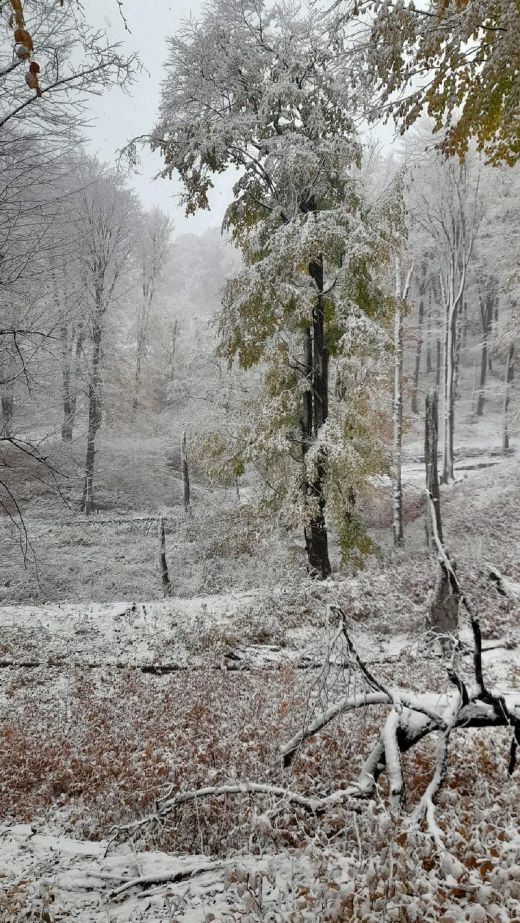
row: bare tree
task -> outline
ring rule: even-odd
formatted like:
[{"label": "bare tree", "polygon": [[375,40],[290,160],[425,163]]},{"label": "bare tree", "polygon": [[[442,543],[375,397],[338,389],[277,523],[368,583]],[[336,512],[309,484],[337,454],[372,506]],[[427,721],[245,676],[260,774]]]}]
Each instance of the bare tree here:
[{"label": "bare tree", "polygon": [[463,164],[441,161],[437,155],[431,155],[427,165],[416,178],[415,203],[416,217],[424,232],[430,236],[436,250],[443,316],[443,333],[444,351],[442,375],[443,387],[443,459],[442,482],[454,480],[455,386],[460,315],[463,307],[467,281],[468,268],[475,240],[483,215],[483,203],[479,195],[480,169],[477,163],[469,159]]},{"label": "bare tree", "polygon": [[[0,290],[0,387],[5,439],[1,443],[1,451],[9,453],[9,467],[13,469],[13,453],[17,460],[32,458],[41,477],[48,476],[49,484],[57,485],[58,472],[49,462],[38,437],[16,435],[16,408],[24,389],[26,394],[38,391],[37,369],[45,357],[64,359],[63,397],[65,415],[71,418],[76,393],[67,394],[70,385],[73,393],[74,374],[68,359],[72,337],[63,335],[63,306],[58,307],[52,292],[51,267],[61,264],[66,235],[54,234],[52,229],[61,221],[63,201],[70,191],[66,178],[70,152],[80,144],[80,135],[85,123],[84,110],[89,94],[100,94],[110,86],[130,84],[137,60],[134,55],[125,56],[104,30],[89,27],[82,3],[57,3],[52,0],[32,0],[31,4],[12,0],[0,7],[0,46],[2,61],[0,72]],[[4,479],[0,501],[21,516],[17,498],[17,486]],[[68,438],[68,424],[64,424],[64,436]],[[76,336],[76,356],[80,337]],[[20,519],[21,533],[26,528]]]},{"label": "bare tree", "polygon": [[172,228],[170,220],[158,207],[143,216],[142,237],[138,252],[138,261],[140,277],[141,297],[138,311],[136,339],[136,359],[133,402],[132,409],[134,416],[138,406],[143,366],[147,351],[150,317],[159,282],[165,265]]},{"label": "bare tree", "polygon": [[[0,71],[0,134],[6,126],[17,132],[23,131],[25,138],[51,145],[63,143],[82,124],[85,99],[88,94],[98,94],[111,85],[123,85],[131,82],[137,61],[136,57],[123,55],[120,48],[103,29],[91,29],[81,3],[55,3],[50,0],[34,0],[29,4],[4,4],[0,12],[3,27],[0,31],[3,67]],[[25,37],[25,43],[16,40],[21,32]]]},{"label": "bare tree", "polygon": [[90,304],[88,327],[91,349],[88,388],[88,421],[84,487],[82,505],[87,516],[94,510],[94,495],[95,441],[102,419],[101,369],[103,336],[106,314],[111,305],[121,293],[120,288],[124,276],[130,270],[129,257],[135,242],[135,226],[139,216],[139,209],[135,198],[122,184],[120,179],[103,168],[97,160],[84,158],[78,165],[78,175],[81,180],[81,190],[78,194],[77,219],[81,227],[82,273]]}]

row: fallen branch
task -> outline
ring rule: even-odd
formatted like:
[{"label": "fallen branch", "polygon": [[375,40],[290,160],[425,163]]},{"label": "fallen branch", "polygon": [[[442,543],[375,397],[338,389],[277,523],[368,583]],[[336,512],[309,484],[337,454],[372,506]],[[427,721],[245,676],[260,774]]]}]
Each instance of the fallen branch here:
[{"label": "fallen branch", "polygon": [[494,565],[488,564],[484,564],[484,572],[489,580],[494,584],[496,589],[499,594],[507,598],[520,599],[520,584],[511,580],[500,572]]},{"label": "fallen branch", "polygon": [[136,877],[125,882],[121,885],[111,891],[108,895],[108,900],[115,900],[133,888],[145,888],[152,885],[185,881],[205,872],[217,870],[224,866],[224,862],[214,862],[210,865],[198,866],[194,868],[170,873],[159,873],[152,875]]},{"label": "fallen branch", "polygon": [[299,793],[280,786],[265,783],[257,783],[246,780],[242,782],[218,786],[211,786],[179,793],[171,798],[171,789],[155,802],[155,811],[151,814],[125,825],[115,827],[107,848],[123,833],[133,834],[143,827],[149,827],[159,823],[164,823],[168,816],[179,807],[188,803],[207,798],[233,796],[248,794],[272,796],[281,799],[288,804],[295,804],[311,814],[320,814],[329,809],[332,805],[350,798],[350,794],[346,791],[336,792],[329,796],[322,798],[308,797]]},{"label": "fallen branch", "polygon": [[385,759],[388,772],[390,788],[390,799],[392,807],[397,811],[400,811],[404,798],[404,780],[401,762],[401,754],[398,740],[399,724],[400,717],[396,709],[392,710],[385,723],[383,734]]}]

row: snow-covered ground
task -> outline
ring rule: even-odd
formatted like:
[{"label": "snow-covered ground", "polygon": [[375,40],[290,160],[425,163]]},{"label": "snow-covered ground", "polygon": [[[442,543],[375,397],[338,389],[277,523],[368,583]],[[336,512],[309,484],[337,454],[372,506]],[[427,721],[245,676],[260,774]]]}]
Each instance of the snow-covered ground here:
[{"label": "snow-covered ground", "polygon": [[[166,921],[257,920],[285,921],[350,920],[377,923],[384,920],[501,921],[520,919],[518,819],[518,771],[508,780],[506,773],[510,735],[507,730],[457,733],[438,813],[453,850],[474,871],[459,880],[456,867],[440,864],[425,833],[412,833],[375,801],[359,815],[342,809],[313,819],[289,809],[280,797],[229,796],[195,803],[135,840],[123,833],[110,842],[112,828],[153,812],[155,800],[169,783],[178,791],[247,778],[322,797],[354,778],[379,730],[379,713],[340,719],[305,745],[291,769],[282,768],[279,749],[305,721],[352,688],[353,672],[345,667],[329,605],[341,604],[360,655],[381,681],[439,697],[449,688],[440,648],[425,639],[426,602],[436,564],[426,549],[419,497],[421,469],[411,446],[406,463],[405,550],[391,549],[387,523],[377,519],[377,502],[373,507],[371,533],[381,549],[361,573],[337,570],[331,580],[318,585],[303,579],[301,568],[286,563],[285,579],[261,579],[257,563],[232,586],[231,557],[223,563],[228,590],[192,595],[189,572],[180,594],[167,599],[124,598],[121,602],[30,602],[0,607],[0,807],[0,921],[14,923],[27,919],[162,923]],[[486,561],[517,583],[520,579],[520,465],[515,456],[475,455],[470,446],[459,456],[457,481],[442,493],[446,541],[458,564],[459,579],[482,620],[486,681],[500,692],[519,690],[519,601],[500,596],[485,574]],[[432,772],[430,743],[405,758],[411,806],[425,789]],[[460,671],[471,679],[473,663],[468,649],[460,658]],[[470,642],[468,624],[463,620],[461,640]],[[372,866],[374,854],[381,856],[378,870]]]}]

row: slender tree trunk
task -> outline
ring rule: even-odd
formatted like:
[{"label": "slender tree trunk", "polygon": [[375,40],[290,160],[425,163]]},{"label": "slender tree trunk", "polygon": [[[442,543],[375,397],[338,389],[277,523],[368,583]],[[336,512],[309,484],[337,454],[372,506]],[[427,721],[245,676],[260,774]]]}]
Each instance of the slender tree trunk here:
[{"label": "slender tree trunk", "polygon": [[85,477],[83,497],[83,507],[86,515],[90,515],[94,508],[94,494],[95,448],[95,440],[101,421],[100,376],[102,328],[100,313],[96,312],[93,325],[92,342],[92,364],[89,381],[88,394],[88,416],[87,447],[85,469]]},{"label": "slender tree trunk", "polygon": [[132,405],[132,420],[134,419],[138,407],[142,373],[142,367],[145,355],[146,345],[146,331],[147,305],[142,308],[138,321],[136,360],[136,364],[134,380],[134,393]]},{"label": "slender tree trunk", "polygon": [[163,591],[165,597],[171,596],[171,585],[166,555],[164,518],[161,518],[159,525],[159,557],[161,580]]},{"label": "slender tree trunk", "polygon": [[468,334],[468,309],[467,302],[465,299],[463,307],[463,312],[461,328],[461,344],[462,348],[466,348],[467,344]]},{"label": "slender tree trunk", "polygon": [[460,356],[462,341],[463,317],[459,321],[455,320],[455,344],[454,367],[453,398],[455,402],[460,395],[458,389],[459,381]]},{"label": "slender tree trunk", "polygon": [[136,367],[134,381],[134,394],[132,404],[132,420],[134,419],[137,411],[138,403],[138,397],[140,389],[141,373],[141,356],[138,349],[136,360]]},{"label": "slender tree trunk", "polygon": [[184,496],[184,505],[185,513],[190,513],[190,486],[187,451],[187,441],[186,432],[183,432],[181,449],[182,465]]},{"label": "slender tree trunk", "polygon": [[178,319],[175,319],[171,327],[169,351],[168,356],[168,380],[172,381],[175,373],[175,363],[177,347],[177,343],[179,334],[179,324]]},{"label": "slender tree trunk", "polygon": [[78,371],[81,357],[83,350],[84,337],[85,335],[83,325],[80,325],[76,337],[76,343],[74,359],[73,378],[70,399],[70,413],[71,433],[73,431],[75,420],[77,403],[78,383]]},{"label": "slender tree trunk", "polygon": [[71,363],[72,341],[67,325],[63,325],[61,329],[62,359],[62,389],[63,409],[62,432],[62,441],[72,441],[71,402]]},{"label": "slender tree trunk", "polygon": [[503,452],[506,453],[510,450],[510,438],[509,434],[510,424],[510,405],[512,385],[514,380],[514,367],[515,349],[512,344],[508,351],[506,359],[505,380],[504,412],[503,423]]},{"label": "slender tree trunk", "polygon": [[439,336],[437,336],[436,341],[436,380],[435,384],[437,389],[440,387],[442,364],[442,355],[441,340]]},{"label": "slender tree trunk", "polygon": [[482,336],[481,353],[480,376],[478,398],[476,413],[478,417],[483,415],[485,399],[485,390],[488,367],[490,360],[488,348],[489,335],[491,331],[496,300],[492,284],[488,280],[488,289],[485,293],[484,297],[480,299],[480,309]]},{"label": "slender tree trunk", "polygon": [[[490,322],[490,334],[493,329],[498,329],[499,309],[499,299],[495,297],[494,308],[492,314],[492,318]],[[491,372],[493,371],[493,364],[491,355],[488,355],[488,371]]]},{"label": "slender tree trunk", "polygon": [[[435,519],[438,536],[442,543],[443,538],[440,503],[440,492],[438,472],[438,395],[436,390],[431,390],[426,397],[425,412],[425,452],[426,486],[427,493],[431,496],[435,515]],[[427,501],[426,508],[426,534],[428,547],[434,547],[433,537],[434,533],[431,517],[431,506]]]},{"label": "slender tree trunk", "polygon": [[485,389],[488,364],[487,330],[483,336],[481,347],[480,381],[479,379],[478,398],[476,412],[477,417],[483,415],[485,399]]},{"label": "slender tree trunk", "polygon": [[2,385],[1,406],[2,428],[3,436],[10,437],[12,433],[11,425],[14,412],[14,398],[12,384],[11,382]]},{"label": "slender tree trunk", "polygon": [[448,483],[454,479],[454,435],[455,401],[454,387],[455,381],[456,340],[457,326],[457,315],[456,304],[450,299],[446,312],[445,329],[444,370],[444,434],[442,483]]},{"label": "slender tree trunk", "polygon": [[394,474],[393,497],[393,539],[395,547],[404,545],[403,521],[402,512],[402,415],[403,411],[402,390],[403,362],[402,320],[401,299],[401,280],[400,261],[396,257],[396,305],[394,335],[394,391],[393,424],[393,454]]},{"label": "slender tree trunk", "polygon": [[[431,295],[429,294],[428,310],[427,315],[427,336],[426,359],[426,373],[427,375],[431,374],[433,370],[432,359],[432,331],[434,322]],[[437,329],[437,324],[435,326]]]},{"label": "slender tree trunk", "polygon": [[413,414],[418,414],[418,390],[423,339],[424,309],[424,301],[421,297],[419,305],[418,328],[413,383],[411,398],[411,410]]},{"label": "slender tree trunk", "polygon": [[[73,437],[77,399],[77,372],[83,345],[84,333],[81,325],[77,333],[73,331],[71,335],[65,326],[61,329],[62,347],[62,391],[63,409],[62,432],[62,441],[71,442]],[[77,343],[73,349],[74,337]]]},{"label": "slender tree trunk", "polygon": [[[14,412],[14,382],[15,370],[12,363],[12,358],[7,347],[2,348],[2,363],[0,369],[0,378],[2,382],[0,386],[1,429],[3,436],[9,438],[12,434],[12,420]],[[0,337],[0,342],[3,342],[3,337]]]}]

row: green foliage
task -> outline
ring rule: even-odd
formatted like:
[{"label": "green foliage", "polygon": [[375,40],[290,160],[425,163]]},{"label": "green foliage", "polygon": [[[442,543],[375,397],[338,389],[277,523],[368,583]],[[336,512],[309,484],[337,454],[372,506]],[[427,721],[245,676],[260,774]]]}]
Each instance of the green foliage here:
[{"label": "green foliage", "polygon": [[362,568],[366,557],[377,552],[377,547],[367,533],[366,529],[358,515],[351,510],[347,508],[337,524],[338,540],[344,564],[351,564],[358,568]]},{"label": "green foliage", "polygon": [[217,484],[221,486],[232,486],[245,472],[245,467],[243,455],[239,448],[235,447],[234,452],[228,441],[220,434],[214,432],[206,436],[199,438],[195,443],[193,453],[198,465],[212,484]]},{"label": "green foliage", "polygon": [[520,6],[517,0],[433,0],[420,11],[413,2],[390,5],[382,0],[377,0],[373,5],[375,11],[366,63],[380,90],[382,102],[391,109],[403,133],[425,112],[433,118],[436,131],[443,132],[439,147],[448,155],[466,156],[472,139],[491,164],[502,163],[512,165],[520,158],[519,110],[520,88],[518,77],[520,66]]}]

